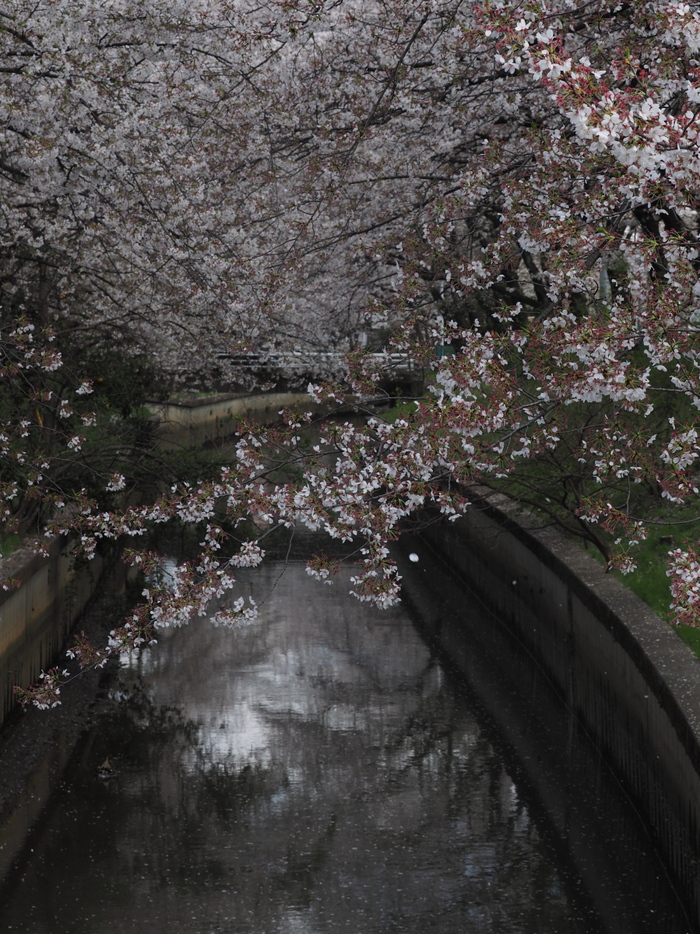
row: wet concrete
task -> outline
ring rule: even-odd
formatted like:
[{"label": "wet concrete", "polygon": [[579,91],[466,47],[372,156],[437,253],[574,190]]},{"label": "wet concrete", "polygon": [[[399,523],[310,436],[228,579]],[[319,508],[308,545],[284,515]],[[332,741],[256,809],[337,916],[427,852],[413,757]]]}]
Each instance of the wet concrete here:
[{"label": "wet concrete", "polygon": [[260,622],[232,633],[201,625],[166,634],[157,649],[119,672],[109,711],[86,736],[0,896],[0,928],[25,934],[160,934],[166,932],[281,932],[455,932],[475,934],[594,934],[607,928],[525,771],[519,769],[514,750],[464,679],[452,676],[417,633],[406,606],[383,614],[349,599],[341,582],[328,589],[309,580],[300,564],[291,563],[284,574],[274,565],[251,577],[251,590],[264,604]]},{"label": "wet concrete", "polygon": [[[642,818],[646,836],[650,837],[687,912],[688,921],[678,929],[700,931],[700,661],[661,618],[573,543],[565,541],[551,529],[527,528],[524,521],[512,522],[508,511],[477,498],[462,521],[425,527],[420,540],[456,581],[463,599],[486,606],[494,620],[513,635],[522,656],[530,656],[567,709],[572,731],[590,736],[603,761],[612,768],[617,782]],[[649,891],[632,869],[628,903],[637,911],[639,930],[658,932],[658,919],[644,908],[653,903],[654,884]],[[447,613],[448,653],[467,660],[474,622],[468,614]],[[439,588],[423,607],[435,626],[440,628],[444,599],[452,600],[449,589]],[[620,855],[628,863],[637,850],[633,845]],[[483,629],[487,643],[499,626]],[[420,572],[431,585],[435,573]]]}]

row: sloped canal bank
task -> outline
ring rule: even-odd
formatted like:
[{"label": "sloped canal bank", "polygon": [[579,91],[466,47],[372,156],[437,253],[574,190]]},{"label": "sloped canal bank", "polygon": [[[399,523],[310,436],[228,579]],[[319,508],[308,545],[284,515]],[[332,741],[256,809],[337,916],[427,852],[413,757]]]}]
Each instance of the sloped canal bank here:
[{"label": "sloped canal bank", "polygon": [[[689,928],[652,852],[640,852],[645,833],[638,825],[629,840],[610,839],[607,846],[634,848],[633,871],[637,879],[655,879],[653,917],[644,899],[633,905],[629,883],[586,892],[581,860],[600,861],[600,833],[590,833],[573,858],[539,794],[551,794],[552,763],[542,753],[543,718],[531,720],[528,738],[528,710],[551,702],[536,673],[518,674],[526,699],[515,737],[500,729],[488,706],[496,696],[512,708],[518,685],[504,685],[488,658],[470,682],[453,675],[419,637],[407,608],[375,612],[347,596],[343,581],[325,588],[309,580],[301,564],[272,565],[251,575],[249,589],[263,605],[259,623],[232,633],[202,625],[165,634],[159,646],[119,672],[109,709],[84,738],[46,812],[0,895],[0,929],[28,934],[136,934],[236,932],[295,934],[414,932],[489,934],[594,934],[605,931],[681,934]],[[603,767],[595,764],[596,788],[585,800],[592,826],[600,828],[625,804],[609,795]],[[453,610],[468,617],[476,657],[480,626],[492,627],[463,593]],[[548,781],[533,779],[532,762],[523,760],[540,759]],[[569,768],[564,781],[577,780]]]}]

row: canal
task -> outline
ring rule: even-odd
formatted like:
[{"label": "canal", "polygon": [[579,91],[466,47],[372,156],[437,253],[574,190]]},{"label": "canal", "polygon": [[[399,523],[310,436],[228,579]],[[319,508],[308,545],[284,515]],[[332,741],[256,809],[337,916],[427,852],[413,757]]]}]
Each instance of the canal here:
[{"label": "canal", "polygon": [[[690,930],[639,825],[626,840],[616,839],[622,802],[600,763],[583,772],[580,796],[569,768],[565,797],[585,800],[593,832],[571,848],[541,792],[550,785],[532,777],[532,757],[553,772],[542,750],[544,722],[566,722],[557,714],[545,720],[526,711],[552,702],[534,670],[522,686],[529,700],[508,721],[518,734],[500,727],[490,698],[501,695],[506,710],[516,691],[486,658],[475,678],[460,676],[420,634],[421,622],[409,605],[378,612],[347,595],[349,574],[329,588],[308,579],[302,562],[276,562],[252,573],[242,586],[262,607],[257,623],[232,631],[203,624],[163,633],[158,646],[122,666],[112,684],[106,712],[82,740],[56,792],[0,894],[0,930],[28,934],[384,934],[603,934],[681,934]],[[587,885],[584,863],[600,864],[600,828],[611,826],[609,846],[632,852],[626,881],[609,878],[607,887]],[[484,615],[462,591],[453,605],[476,633]],[[561,756],[596,758],[592,750],[572,753],[570,734]]]}]

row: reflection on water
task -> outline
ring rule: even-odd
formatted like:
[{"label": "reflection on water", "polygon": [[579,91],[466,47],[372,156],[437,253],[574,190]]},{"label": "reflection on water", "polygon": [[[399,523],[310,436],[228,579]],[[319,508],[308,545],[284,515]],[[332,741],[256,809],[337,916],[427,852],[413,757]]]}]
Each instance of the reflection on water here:
[{"label": "reflection on water", "polygon": [[[289,934],[427,932],[483,934],[582,934],[599,928],[570,894],[574,889],[533,823],[531,812],[457,683],[447,677],[416,634],[404,609],[377,612],[346,596],[342,584],[324,588],[306,578],[302,565],[292,565],[277,583],[279,568],[272,566],[253,577],[256,597],[268,595],[258,624],[232,632],[201,625],[166,634],[157,649],[121,672],[113,711],[86,740],[32,845],[33,851],[15,875],[0,907],[1,929],[32,934],[138,934],[244,932]],[[99,779],[97,769],[107,756],[116,773],[109,781]]]}]

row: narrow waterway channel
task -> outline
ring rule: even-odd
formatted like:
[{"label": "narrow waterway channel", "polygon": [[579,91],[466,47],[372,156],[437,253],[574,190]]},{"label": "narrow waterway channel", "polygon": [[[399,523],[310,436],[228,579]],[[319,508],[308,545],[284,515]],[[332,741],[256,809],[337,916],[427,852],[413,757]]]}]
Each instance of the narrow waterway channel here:
[{"label": "narrow waterway channel", "polygon": [[[308,579],[302,563],[274,564],[252,574],[246,586],[263,607],[258,623],[232,632],[203,624],[165,633],[158,646],[122,668],[113,686],[111,709],[80,745],[56,794],[2,892],[0,930],[29,934],[331,934],[419,934],[595,934],[613,929],[599,914],[527,781],[513,761],[513,746],[499,734],[467,682],[447,670],[421,638],[406,606],[382,613],[347,596],[347,579],[327,588]],[[647,930],[683,934],[672,910]]]}]

